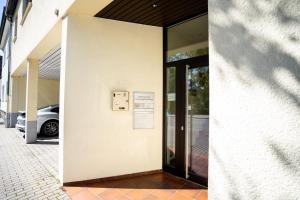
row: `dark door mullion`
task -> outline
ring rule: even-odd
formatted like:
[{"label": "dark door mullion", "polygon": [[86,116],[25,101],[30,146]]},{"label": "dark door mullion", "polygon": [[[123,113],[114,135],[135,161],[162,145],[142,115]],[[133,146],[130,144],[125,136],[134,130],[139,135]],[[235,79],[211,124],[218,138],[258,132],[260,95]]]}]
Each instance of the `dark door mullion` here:
[{"label": "dark door mullion", "polygon": [[186,126],[185,122],[186,104],[186,83],[185,85],[186,79],[186,70],[185,65],[177,65],[176,68],[176,100],[176,158],[175,160],[178,176],[185,178],[186,170],[186,164],[185,159],[186,161],[185,148],[185,134]]}]

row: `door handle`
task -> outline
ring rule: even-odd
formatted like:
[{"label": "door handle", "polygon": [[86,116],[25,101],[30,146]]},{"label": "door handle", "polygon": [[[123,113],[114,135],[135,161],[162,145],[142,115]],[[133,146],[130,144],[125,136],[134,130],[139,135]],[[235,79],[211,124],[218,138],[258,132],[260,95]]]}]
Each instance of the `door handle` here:
[{"label": "door handle", "polygon": [[180,130],[181,128],[181,131],[184,131],[184,126],[181,126]]}]

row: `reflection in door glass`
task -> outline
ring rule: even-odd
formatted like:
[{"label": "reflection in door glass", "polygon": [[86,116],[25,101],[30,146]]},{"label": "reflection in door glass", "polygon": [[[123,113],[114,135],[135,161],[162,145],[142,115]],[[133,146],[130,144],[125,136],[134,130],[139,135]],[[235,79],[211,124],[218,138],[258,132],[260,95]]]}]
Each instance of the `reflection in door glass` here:
[{"label": "reflection in door glass", "polygon": [[208,178],[208,154],[209,120],[209,67],[204,67],[190,68],[189,65],[188,76],[188,115],[187,121],[188,119],[189,155],[189,164],[188,166],[190,175]]},{"label": "reflection in door glass", "polygon": [[183,23],[180,23],[174,26],[169,27],[167,30],[167,62],[171,62],[195,57],[208,55],[208,14],[187,21]]},{"label": "reflection in door glass", "polygon": [[176,114],[175,116],[176,108],[176,67],[169,67],[168,69],[167,67],[166,88],[167,92],[166,103],[167,109],[165,114],[166,120],[165,118],[166,124],[166,136],[167,144],[166,155],[166,159],[167,165],[174,167],[175,167],[175,135],[176,127],[175,129]]}]

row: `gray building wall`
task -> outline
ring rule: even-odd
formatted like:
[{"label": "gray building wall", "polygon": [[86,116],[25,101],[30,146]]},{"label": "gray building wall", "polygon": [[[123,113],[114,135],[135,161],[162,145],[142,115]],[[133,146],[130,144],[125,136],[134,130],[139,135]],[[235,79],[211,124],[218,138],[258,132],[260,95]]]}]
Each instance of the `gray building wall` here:
[{"label": "gray building wall", "polygon": [[231,200],[248,199],[284,200],[300,199],[300,69],[299,65],[300,59],[300,0],[277,0],[271,1],[263,0],[209,0],[210,64],[210,149],[209,172],[209,199]]}]

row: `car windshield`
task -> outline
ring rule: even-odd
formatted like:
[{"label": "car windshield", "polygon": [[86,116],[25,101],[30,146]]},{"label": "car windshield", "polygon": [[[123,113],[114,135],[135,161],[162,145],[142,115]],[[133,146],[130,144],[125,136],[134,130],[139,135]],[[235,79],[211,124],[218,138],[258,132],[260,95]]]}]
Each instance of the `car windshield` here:
[{"label": "car windshield", "polygon": [[58,105],[47,105],[49,106],[42,107],[37,110],[42,110],[49,109],[54,107],[58,107]]},{"label": "car windshield", "polygon": [[38,108],[38,110],[49,108],[52,106],[43,106],[45,107]]}]

